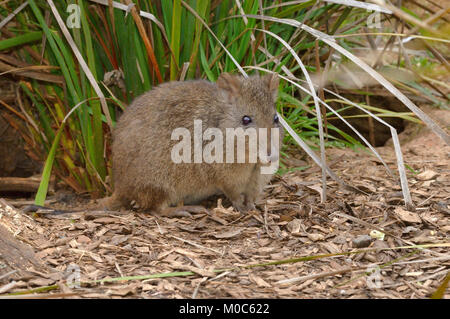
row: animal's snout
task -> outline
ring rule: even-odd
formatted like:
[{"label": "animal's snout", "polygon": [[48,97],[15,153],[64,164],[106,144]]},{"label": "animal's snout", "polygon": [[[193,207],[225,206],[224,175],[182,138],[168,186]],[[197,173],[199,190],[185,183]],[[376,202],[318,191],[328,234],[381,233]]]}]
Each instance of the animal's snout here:
[{"label": "animal's snout", "polygon": [[278,128],[269,128],[260,131],[259,138],[259,157],[261,162],[266,164],[275,162],[279,160],[279,133]]},{"label": "animal's snout", "polygon": [[269,163],[277,161],[279,158],[279,152],[278,148],[273,145],[269,145],[267,149],[261,149],[259,153],[260,160],[264,163]]},{"label": "animal's snout", "polygon": [[270,162],[273,162],[278,160],[279,158],[279,152],[278,148],[272,146],[268,151],[267,156]]}]

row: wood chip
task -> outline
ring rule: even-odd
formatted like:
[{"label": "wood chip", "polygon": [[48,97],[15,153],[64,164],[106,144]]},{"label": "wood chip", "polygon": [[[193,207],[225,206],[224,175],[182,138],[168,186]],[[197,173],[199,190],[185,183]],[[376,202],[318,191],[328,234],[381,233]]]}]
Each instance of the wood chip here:
[{"label": "wood chip", "polygon": [[242,229],[241,228],[237,228],[229,231],[217,234],[213,234],[212,236],[218,239],[227,239],[235,237],[239,235],[242,231]]},{"label": "wood chip", "polygon": [[439,175],[437,172],[430,170],[425,170],[425,171],[415,176],[417,180],[425,181],[433,179]]},{"label": "wood chip", "polygon": [[323,234],[315,233],[307,233],[307,237],[314,242],[319,241],[321,241],[325,239],[325,236]]},{"label": "wood chip", "polygon": [[249,277],[249,278],[252,282],[256,283],[257,286],[262,287],[266,287],[268,288],[272,286],[269,284],[260,277],[254,274],[250,274]]},{"label": "wood chip", "polygon": [[287,230],[292,233],[299,233],[301,229],[302,225],[301,221],[298,219],[293,219],[293,220],[289,222],[286,226]]},{"label": "wood chip", "polygon": [[417,213],[413,213],[406,210],[401,207],[396,207],[394,211],[397,216],[403,221],[407,223],[421,223],[422,221],[420,217],[419,217]]}]

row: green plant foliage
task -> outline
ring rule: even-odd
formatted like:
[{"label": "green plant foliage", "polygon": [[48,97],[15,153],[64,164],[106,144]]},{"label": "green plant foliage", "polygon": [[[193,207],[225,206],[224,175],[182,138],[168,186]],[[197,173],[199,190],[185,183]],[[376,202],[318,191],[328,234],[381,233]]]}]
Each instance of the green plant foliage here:
[{"label": "green plant foliage", "polygon": [[[279,41],[258,29],[271,31],[285,40],[302,59],[308,71],[314,73],[317,69],[317,57],[323,69],[331,50],[320,41],[320,50],[315,51],[316,39],[307,33],[284,24],[250,17],[243,19],[241,13],[291,19],[302,22],[327,34],[348,34],[362,32],[364,25],[363,17],[369,14],[364,9],[311,0],[306,2],[261,1],[264,11],[260,11],[259,0],[182,0],[164,1],[134,0],[137,9],[147,13],[142,16],[100,4],[99,0],[53,0],[63,22],[77,21],[73,11],[68,11],[69,5],[77,5],[79,9],[79,27],[69,27],[69,32],[91,72],[108,101],[108,107],[114,124],[121,110],[136,97],[163,81],[178,80],[185,67],[185,80],[201,78],[215,81],[221,72],[238,72],[230,53],[241,67],[256,66],[281,73],[285,67],[297,78],[304,78],[297,62]],[[37,141],[35,147],[41,147],[47,156],[41,187],[36,198],[37,203],[43,202],[52,172],[77,191],[89,191],[95,196],[103,195],[108,189],[107,177],[110,172],[110,153],[111,131],[97,95],[51,10],[48,1],[29,0],[29,5],[14,17],[14,25],[4,27],[12,35],[0,40],[0,53],[17,50],[19,57],[28,64],[57,66],[49,72],[63,77],[64,85],[38,80],[23,81],[20,87],[26,98],[25,110],[36,123],[36,127],[30,125],[27,134]],[[296,88],[286,83],[281,84],[277,108],[296,132],[304,139],[317,144],[319,134],[314,104],[309,96],[303,97]],[[327,146],[351,146],[360,145],[357,140],[331,124],[328,124]],[[13,0],[0,3],[0,21],[10,14],[23,2]],[[351,51],[364,36],[339,38],[339,44]],[[415,58],[411,61],[416,68],[426,70],[431,75],[433,63],[428,60]],[[384,116],[397,116],[409,120],[416,120],[410,113],[404,114],[372,108]],[[63,125],[63,118],[78,104],[78,107]],[[286,135],[285,144],[293,143],[291,137]],[[215,37],[226,47],[227,53]],[[347,63],[346,59],[341,59],[338,63]],[[419,85],[405,83],[411,87]],[[353,106],[345,105],[342,110]],[[363,96],[369,93],[359,92]]]}]

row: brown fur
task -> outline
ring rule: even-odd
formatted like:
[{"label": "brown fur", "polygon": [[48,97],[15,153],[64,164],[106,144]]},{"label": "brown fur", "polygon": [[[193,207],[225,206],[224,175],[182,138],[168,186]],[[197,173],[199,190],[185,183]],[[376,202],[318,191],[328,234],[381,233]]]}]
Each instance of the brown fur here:
[{"label": "brown fur", "polygon": [[[274,103],[278,89],[278,76],[267,75],[263,77],[253,76],[247,79],[225,73],[221,75],[216,84],[201,80],[165,83],[138,97],[126,110],[118,122],[113,134],[112,156],[113,174],[115,190],[112,196],[104,203],[109,208],[116,208],[120,206],[128,206],[133,199],[141,208],[159,211],[182,202],[186,204],[193,204],[214,194],[223,193],[232,201],[234,207],[240,210],[253,209],[256,198],[270,179],[271,175],[260,175],[260,163],[223,164],[215,163],[173,163],[171,156],[172,147],[180,141],[171,141],[171,133],[176,128],[183,127],[189,129],[193,138],[194,119],[203,120],[203,130],[209,127],[221,128],[225,142],[225,128],[243,127],[242,120],[243,115],[252,116],[252,127],[280,127],[273,122],[275,111]],[[282,138],[282,129],[280,128],[280,141]]]}]

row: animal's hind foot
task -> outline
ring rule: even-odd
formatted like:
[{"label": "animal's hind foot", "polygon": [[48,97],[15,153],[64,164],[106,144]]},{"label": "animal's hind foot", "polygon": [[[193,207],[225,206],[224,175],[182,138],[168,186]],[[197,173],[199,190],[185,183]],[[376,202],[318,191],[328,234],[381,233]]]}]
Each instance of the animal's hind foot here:
[{"label": "animal's hind foot", "polygon": [[160,215],[162,216],[173,217],[188,217],[192,218],[191,212],[192,213],[208,213],[208,211],[205,207],[197,205],[184,205],[182,206],[172,207],[168,207],[160,211]]}]

